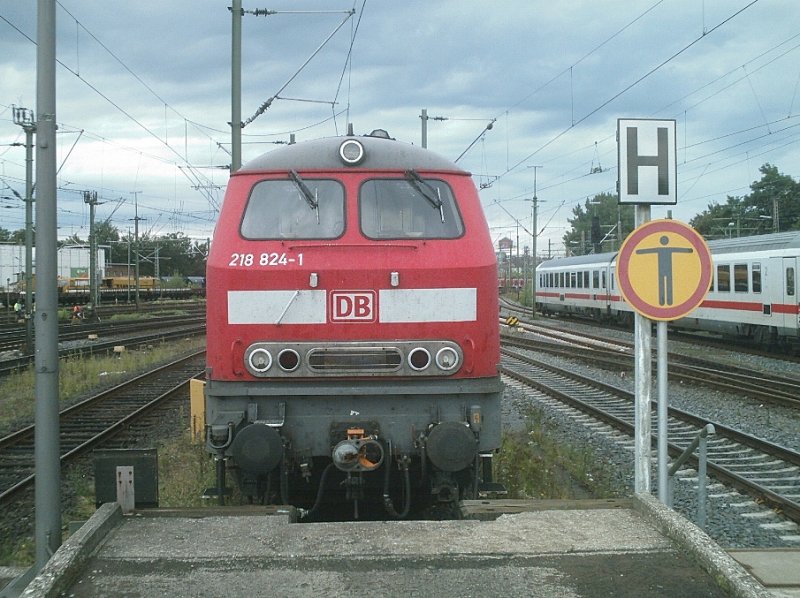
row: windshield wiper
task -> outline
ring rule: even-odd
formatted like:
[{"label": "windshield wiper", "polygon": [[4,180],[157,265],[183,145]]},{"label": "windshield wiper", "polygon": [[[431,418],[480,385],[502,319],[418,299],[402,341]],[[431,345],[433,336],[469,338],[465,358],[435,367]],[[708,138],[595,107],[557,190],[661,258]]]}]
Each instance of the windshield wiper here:
[{"label": "windshield wiper", "polygon": [[414,170],[407,170],[405,173],[405,178],[417,192],[425,198],[434,208],[439,210],[442,224],[445,222],[443,207],[443,203],[441,199],[439,189],[434,187],[426,181]]},{"label": "windshield wiper", "polygon": [[312,210],[316,211],[317,223],[319,224],[320,217],[319,216],[318,199],[316,193],[312,192],[300,176],[295,170],[289,170],[289,176],[298,188],[302,194]]}]

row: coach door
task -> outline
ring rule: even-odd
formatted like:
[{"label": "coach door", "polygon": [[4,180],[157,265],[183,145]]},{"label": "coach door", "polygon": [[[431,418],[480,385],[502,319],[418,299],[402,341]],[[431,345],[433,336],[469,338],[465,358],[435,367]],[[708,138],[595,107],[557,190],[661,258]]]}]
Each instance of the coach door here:
[{"label": "coach door", "polygon": [[800,301],[798,297],[798,262],[797,258],[783,258],[783,303],[786,309],[782,309],[784,324],[786,328],[797,332],[800,318]]}]

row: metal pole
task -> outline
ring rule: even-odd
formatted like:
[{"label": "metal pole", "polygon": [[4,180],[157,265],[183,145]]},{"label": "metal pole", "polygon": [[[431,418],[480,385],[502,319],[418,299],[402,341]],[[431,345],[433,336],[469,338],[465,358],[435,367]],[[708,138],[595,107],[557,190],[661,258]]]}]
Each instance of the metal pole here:
[{"label": "metal pole", "polygon": [[707,490],[706,486],[707,466],[707,440],[706,435],[701,435],[699,443],[699,456],[698,479],[698,508],[697,512],[698,520],[698,526],[702,528],[706,525],[706,510]]},{"label": "metal pole", "polygon": [[241,51],[242,21],[243,13],[241,0],[232,0],[231,12],[232,16],[232,50],[231,83],[231,174],[241,168],[242,119],[241,114]]},{"label": "metal pole", "polygon": [[25,209],[26,216],[25,229],[25,242],[26,246],[25,261],[25,278],[26,292],[25,309],[26,331],[26,348],[28,353],[34,353],[33,312],[33,134],[36,126],[25,127],[26,137],[26,186]]},{"label": "metal pole", "polygon": [[137,203],[135,213],[136,213],[135,222],[135,238],[134,249],[135,271],[135,304],[137,309],[139,308],[140,298],[139,292],[140,290],[140,253],[138,229],[139,220],[138,213],[138,201]]},{"label": "metal pole", "polygon": [[421,144],[422,148],[427,148],[427,122],[428,120],[427,109],[423,108],[420,117],[422,122],[421,127]]},{"label": "metal pole", "polygon": [[534,169],[534,191],[532,201],[533,205],[532,224],[532,256],[533,260],[532,291],[532,310],[531,317],[535,320],[536,314],[536,301],[537,283],[535,271],[537,266],[537,224],[538,208],[537,185],[537,172],[540,165],[528,166]]},{"label": "metal pole", "polygon": [[[651,467],[651,405],[652,383],[651,342],[651,320],[636,312],[635,317],[635,461],[635,493],[651,493],[650,477]],[[637,204],[635,210],[637,227],[650,220],[650,206]]]},{"label": "metal pole", "polygon": [[36,341],[35,362],[35,453],[36,569],[41,569],[61,543],[61,514],[58,373],[57,236],[56,165],[56,81],[55,77],[56,43],[55,0],[38,0],[37,33],[37,127],[36,179],[37,183],[36,217],[37,281],[35,322]]},{"label": "metal pole", "polygon": [[667,423],[668,401],[668,363],[667,340],[667,321],[658,321],[657,326],[657,377],[658,399],[657,425],[658,447],[658,488],[659,500],[666,505],[668,500],[668,427]]},{"label": "metal pole", "polygon": [[130,228],[128,228],[127,257],[127,282],[128,280],[127,289],[127,303],[130,303],[131,299],[130,295],[131,283],[131,233]]},{"label": "metal pole", "polygon": [[140,219],[138,215],[138,194],[142,191],[134,191],[135,205],[135,216],[134,220],[135,224],[134,231],[135,238],[134,245],[134,261],[135,267],[134,274],[135,278],[134,282],[135,286],[135,301],[136,309],[139,310],[140,298],[140,258],[139,235],[139,223]]},{"label": "metal pole", "polygon": [[34,114],[26,108],[12,106],[12,110],[14,123],[22,127],[26,135],[26,179],[25,210],[25,296],[25,308],[26,334],[25,343],[26,351],[30,353],[34,351],[32,311],[33,299],[32,255],[33,241],[33,136],[36,130]]},{"label": "metal pole", "polygon": [[96,262],[97,254],[97,246],[95,230],[95,208],[97,204],[97,192],[84,191],[84,201],[89,205],[90,213],[89,241],[90,253],[90,301],[96,314],[99,305],[98,280],[97,264]]}]

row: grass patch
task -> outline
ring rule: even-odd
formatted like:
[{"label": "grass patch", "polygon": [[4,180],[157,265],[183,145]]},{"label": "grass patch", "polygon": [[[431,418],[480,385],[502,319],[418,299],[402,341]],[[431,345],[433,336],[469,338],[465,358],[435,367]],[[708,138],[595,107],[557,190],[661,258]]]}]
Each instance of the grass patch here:
[{"label": "grass patch", "polygon": [[506,486],[510,498],[527,499],[559,499],[610,498],[618,495],[613,489],[610,471],[603,460],[596,457],[590,449],[567,445],[554,433],[552,426],[548,426],[543,410],[532,408],[527,415],[526,430],[504,433],[500,453],[496,458],[495,473],[498,480]]},{"label": "grass patch", "polygon": [[193,442],[191,431],[187,430],[177,438],[166,440],[158,447],[159,507],[190,507],[207,506],[208,502],[201,498],[206,489],[215,486],[215,471],[214,462],[206,451],[202,442]]}]

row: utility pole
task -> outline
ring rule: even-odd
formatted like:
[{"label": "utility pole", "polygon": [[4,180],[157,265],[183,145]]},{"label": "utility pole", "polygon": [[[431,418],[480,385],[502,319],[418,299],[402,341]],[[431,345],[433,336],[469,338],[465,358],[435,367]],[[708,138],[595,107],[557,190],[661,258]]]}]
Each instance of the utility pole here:
[{"label": "utility pole", "polygon": [[84,202],[89,205],[90,213],[89,239],[90,255],[90,276],[89,280],[90,286],[90,300],[94,311],[96,314],[99,307],[98,276],[96,259],[97,255],[97,243],[95,231],[95,208],[98,203],[97,198],[97,192],[84,191]]},{"label": "utility pole", "polygon": [[25,207],[25,287],[26,291],[25,308],[26,334],[25,345],[28,353],[34,353],[34,341],[32,312],[33,300],[33,279],[32,275],[33,265],[32,252],[33,242],[33,136],[36,130],[34,114],[29,109],[12,106],[14,123],[22,127],[26,135],[26,184]]},{"label": "utility pole", "polygon": [[536,315],[536,303],[537,281],[536,277],[537,255],[537,226],[538,208],[537,185],[537,172],[541,165],[527,166],[534,169],[534,187],[532,200],[532,247],[533,269],[531,278],[532,292],[532,318],[535,319]]},{"label": "utility pole", "polygon": [[131,299],[130,295],[131,281],[131,235],[130,227],[128,227],[127,244],[127,282],[128,280],[127,289],[127,298],[126,300],[129,305]]},{"label": "utility pole", "polygon": [[231,165],[230,172],[233,173],[241,168],[241,148],[242,128],[241,105],[241,47],[243,10],[241,0],[232,0],[231,12],[232,18],[232,36],[231,99]]},{"label": "utility pole", "polygon": [[37,279],[35,322],[36,345],[35,360],[35,513],[36,571],[40,570],[61,545],[60,439],[59,396],[57,262],[56,99],[56,27],[55,0],[37,0],[37,67],[36,71],[37,115],[36,179],[37,183],[36,219]]},{"label": "utility pole", "polygon": [[449,120],[449,117],[439,116],[429,117],[427,113],[427,109],[423,108],[420,115],[422,131],[421,129],[421,148],[427,148],[427,120],[444,121]]},{"label": "utility pole", "polygon": [[140,304],[140,258],[139,235],[139,221],[145,219],[138,217],[138,194],[143,191],[130,192],[134,195],[135,205],[134,231],[135,236],[134,249],[135,273],[135,303],[137,311],[138,311]]}]

